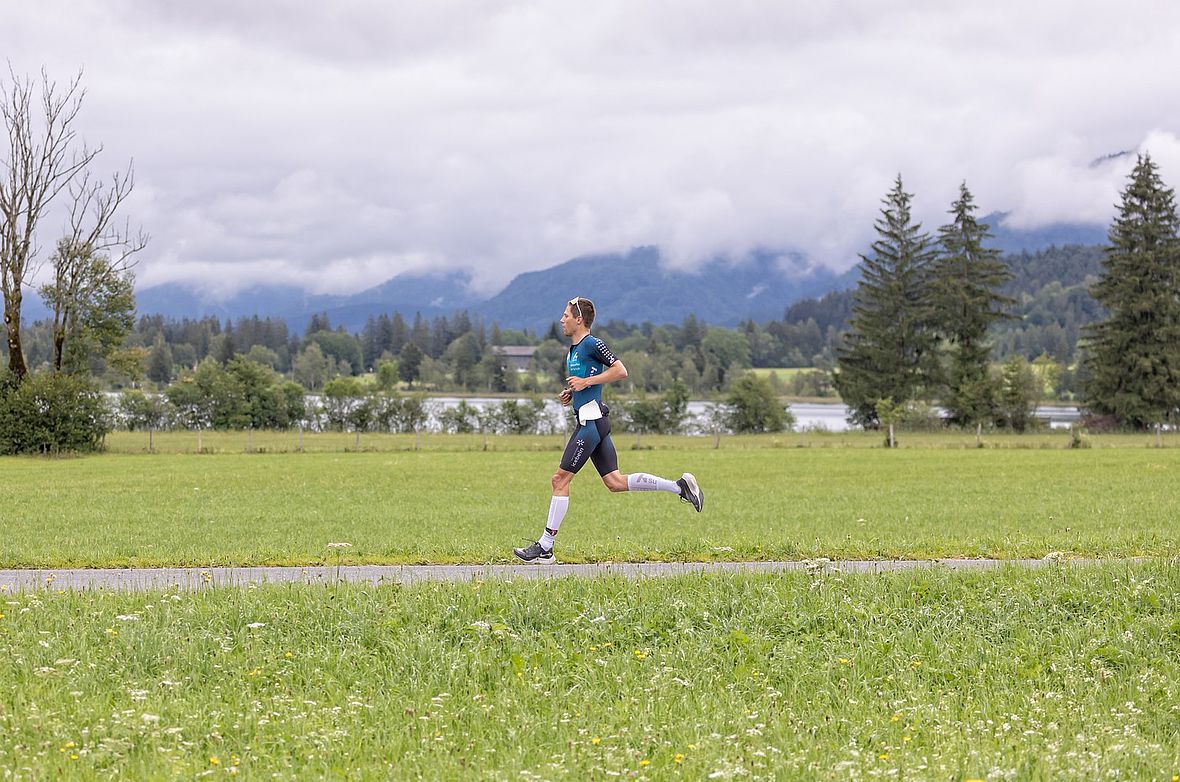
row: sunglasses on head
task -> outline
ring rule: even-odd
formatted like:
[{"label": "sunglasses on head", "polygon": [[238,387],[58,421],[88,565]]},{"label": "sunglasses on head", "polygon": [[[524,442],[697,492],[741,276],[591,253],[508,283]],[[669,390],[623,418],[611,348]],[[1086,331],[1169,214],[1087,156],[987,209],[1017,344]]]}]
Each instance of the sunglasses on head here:
[{"label": "sunglasses on head", "polygon": [[576,311],[576,314],[579,319],[584,319],[580,306],[580,297],[575,297],[569,301],[569,306],[574,307]]}]

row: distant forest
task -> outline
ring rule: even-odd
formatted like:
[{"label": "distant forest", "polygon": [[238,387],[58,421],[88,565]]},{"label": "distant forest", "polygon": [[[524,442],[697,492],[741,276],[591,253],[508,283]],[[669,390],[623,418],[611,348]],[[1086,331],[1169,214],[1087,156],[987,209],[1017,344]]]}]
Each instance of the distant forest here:
[{"label": "distant forest", "polygon": [[[162,387],[210,357],[222,363],[243,355],[315,391],[335,376],[373,373],[384,362],[415,386],[443,390],[518,392],[548,392],[561,374],[565,348],[556,322],[544,333],[503,328],[460,311],[449,317],[425,318],[392,313],[372,317],[358,335],[334,326],[325,315],[313,317],[304,333],[292,333],[282,319],[252,317],[223,322],[214,317],[174,320],[151,314],[140,315],[124,347],[133,358],[110,367],[96,357],[90,369],[109,387],[120,388],[144,379]],[[678,379],[696,393],[722,391],[734,370],[755,367],[814,367],[826,371],[834,365],[836,347],[851,311],[853,291],[848,289],[791,304],[778,321],[741,323],[736,329],[716,327],[691,317],[679,324],[627,323],[616,319],[594,325],[593,332],[607,340],[631,370],[630,391],[662,392]],[[1076,362],[1081,328],[1103,315],[1088,289],[1101,273],[1102,246],[1068,246],[1006,256],[1014,276],[1002,291],[1017,301],[1008,318],[993,329],[994,361],[1016,355],[1053,362],[1066,370]],[[46,366],[52,357],[49,325],[36,322],[25,329],[25,349],[31,368]],[[507,345],[536,346],[532,373],[507,373],[493,347]],[[813,378],[813,387],[782,390],[817,397],[831,392],[820,378]]]}]

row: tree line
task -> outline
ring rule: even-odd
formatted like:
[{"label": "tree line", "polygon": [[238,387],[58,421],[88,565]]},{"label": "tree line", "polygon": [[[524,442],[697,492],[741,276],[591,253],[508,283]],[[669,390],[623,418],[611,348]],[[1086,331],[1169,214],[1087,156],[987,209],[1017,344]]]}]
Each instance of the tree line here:
[{"label": "tree line", "polygon": [[[837,351],[836,388],[850,409],[850,420],[867,428],[891,426],[911,403],[938,401],[950,423],[977,428],[992,424],[1020,429],[1027,423],[1027,395],[1037,382],[1022,357],[1013,354],[998,372],[993,365],[996,339],[1004,339],[1003,323],[1017,319],[1021,302],[1004,292],[1017,273],[988,245],[989,227],[976,219],[973,197],[965,182],[949,211],[951,220],[931,236],[912,216],[912,199],[899,176],[885,199],[876,225],[877,239],[861,258],[861,279],[852,296],[852,314]],[[1109,245],[1095,259],[1099,266],[1059,273],[1055,288],[1061,299],[1095,316],[1087,323],[1071,322],[1078,329],[1076,379],[1086,411],[1108,419],[1103,424],[1143,429],[1175,424],[1180,408],[1180,230],[1173,190],[1165,186],[1150,155],[1138,158],[1109,231]],[[1094,308],[1060,281],[1076,279],[1081,270]],[[1060,309],[1068,316],[1079,310],[1066,305]]]}]

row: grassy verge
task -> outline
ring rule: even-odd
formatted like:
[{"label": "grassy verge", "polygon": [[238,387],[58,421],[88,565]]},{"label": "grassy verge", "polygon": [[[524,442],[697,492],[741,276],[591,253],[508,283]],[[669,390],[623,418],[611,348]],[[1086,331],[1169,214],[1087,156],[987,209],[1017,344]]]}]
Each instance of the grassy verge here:
[{"label": "grassy verge", "polygon": [[[851,558],[1042,557],[1051,552],[1100,557],[1173,556],[1180,551],[1180,484],[1171,478],[1180,470],[1180,449],[1103,448],[1080,451],[1053,449],[823,449],[752,447],[748,449],[620,451],[621,469],[674,477],[687,470],[696,473],[706,493],[706,512],[697,514],[669,493],[609,494],[591,469],[577,479],[557,552],[563,561]],[[0,567],[317,564],[337,561],[328,543],[350,542],[342,563],[479,563],[511,561],[511,548],[541,533],[557,451],[512,450],[147,456],[115,455],[66,460],[0,459],[0,507],[5,515]]]},{"label": "grassy verge", "polygon": [[750,778],[755,779],[1171,779],[1180,767],[1180,566],[1156,564],[981,573],[915,572],[878,575],[699,576],[634,582],[612,579],[333,588],[297,586],[171,594],[29,593],[0,602],[0,765],[15,779],[161,778],[198,775],[290,779]]}]

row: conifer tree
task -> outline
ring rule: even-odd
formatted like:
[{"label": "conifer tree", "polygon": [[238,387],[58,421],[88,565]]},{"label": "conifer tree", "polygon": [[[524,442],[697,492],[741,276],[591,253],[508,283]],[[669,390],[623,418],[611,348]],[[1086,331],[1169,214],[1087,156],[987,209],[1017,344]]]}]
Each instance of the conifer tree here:
[{"label": "conifer tree", "polygon": [[1085,389],[1086,405],[1095,412],[1115,415],[1123,424],[1142,429],[1175,420],[1180,404],[1180,241],[1177,237],[1180,221],[1177,215],[1174,191],[1164,185],[1150,156],[1140,157],[1123,192],[1118,216],[1110,228],[1102,277],[1092,288],[1092,295],[1109,313],[1108,317],[1088,328],[1089,342],[1085,361],[1089,376]]},{"label": "conifer tree", "polygon": [[946,365],[943,371],[945,390],[941,401],[952,422],[965,426],[980,425],[994,414],[996,388],[989,372],[991,347],[987,339],[988,330],[997,321],[1005,317],[1004,308],[1016,303],[997,291],[1012,275],[996,249],[983,246],[990,235],[987,224],[977,222],[973,197],[965,182],[960,185],[960,197],[951,205],[952,222],[939,228],[940,251],[932,275],[931,294],[937,331],[946,346]]},{"label": "conifer tree", "polygon": [[875,225],[879,237],[872,245],[871,255],[861,255],[861,278],[856,291],[849,331],[844,334],[837,361],[839,369],[834,381],[837,389],[850,410],[849,421],[868,427],[879,426],[878,402],[887,399],[900,406],[916,398],[930,384],[935,353],[935,341],[928,283],[935,252],[931,238],[911,216],[912,195],[905,192],[899,175],[893,188],[883,200],[884,206]]}]

